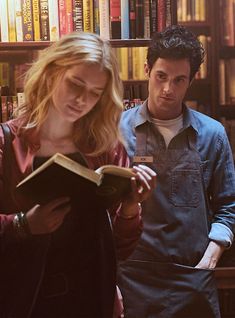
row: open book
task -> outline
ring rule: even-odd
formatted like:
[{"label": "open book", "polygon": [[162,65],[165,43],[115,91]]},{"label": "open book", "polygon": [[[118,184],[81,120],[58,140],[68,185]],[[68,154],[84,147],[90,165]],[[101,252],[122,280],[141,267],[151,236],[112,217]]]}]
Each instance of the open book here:
[{"label": "open book", "polygon": [[36,204],[43,204],[48,202],[55,198],[67,196],[71,197],[72,201],[77,203],[77,205],[85,205],[92,202],[95,205],[99,205],[106,208],[120,201],[120,199],[131,191],[131,185],[130,178],[135,177],[135,173],[131,169],[113,165],[105,165],[99,168],[95,171],[88,168],[59,153],[58,152],[18,184],[15,190],[20,194],[31,199]]}]

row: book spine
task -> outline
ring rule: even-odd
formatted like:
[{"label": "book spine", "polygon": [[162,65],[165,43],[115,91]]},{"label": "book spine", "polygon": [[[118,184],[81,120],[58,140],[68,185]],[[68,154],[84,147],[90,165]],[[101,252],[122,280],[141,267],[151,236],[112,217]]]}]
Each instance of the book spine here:
[{"label": "book spine", "polygon": [[48,4],[48,0],[40,0],[40,26],[41,40],[44,41],[48,41],[50,40],[49,27],[49,15]]},{"label": "book spine", "polygon": [[34,37],[33,32],[33,18],[32,5],[31,0],[22,0],[22,6],[23,24],[23,40],[26,41],[33,41]]},{"label": "book spine", "polygon": [[158,0],[157,13],[158,27],[157,25],[158,31],[162,31],[166,26],[166,4],[165,0]]},{"label": "book spine", "polygon": [[135,4],[135,0],[129,0],[129,29],[130,37],[131,39],[135,39],[136,37],[136,15]]},{"label": "book spine", "polygon": [[111,29],[110,31],[112,40],[113,39],[121,39],[121,4],[120,0],[110,0],[110,22]]},{"label": "book spine", "polygon": [[151,1],[148,0],[144,1],[144,38],[150,38],[150,2]]},{"label": "book spine", "polygon": [[136,38],[144,38],[144,27],[143,29],[144,21],[144,0],[136,0]]},{"label": "book spine", "polygon": [[85,32],[93,32],[93,4],[92,0],[83,0],[83,28]]},{"label": "book spine", "polygon": [[173,0],[166,0],[166,20],[165,24],[166,22],[166,27],[170,26],[172,23],[172,13],[171,8],[172,10],[171,5],[171,1]]},{"label": "book spine", "polygon": [[129,29],[130,29],[129,22],[129,1],[125,0],[121,0],[121,39],[128,39],[130,38]]},{"label": "book spine", "polygon": [[157,4],[156,0],[150,0],[150,36],[157,31]]},{"label": "book spine", "polygon": [[59,23],[58,8],[58,4],[57,0],[48,0],[48,4],[49,20],[49,27],[50,41],[57,41],[59,38]]},{"label": "book spine", "polygon": [[25,102],[25,94],[22,92],[18,92],[17,95],[17,100],[18,106],[22,106]]},{"label": "book spine", "polygon": [[219,99],[220,105],[224,105],[226,102],[225,85],[225,61],[221,59],[220,58],[219,67]]},{"label": "book spine", "polygon": [[73,30],[73,15],[72,0],[66,0],[65,2],[66,18],[66,34],[71,33]]},{"label": "book spine", "polygon": [[58,4],[59,20],[59,26],[60,36],[61,36],[65,35],[67,30],[66,25],[66,13],[65,4],[65,0],[58,0]]},{"label": "book spine", "polygon": [[73,0],[73,30],[76,31],[83,31],[83,1],[81,0]]},{"label": "book spine", "polygon": [[197,0],[198,3],[199,1],[199,11],[200,21],[206,21],[206,13],[207,15],[206,8],[206,1],[204,0]]},{"label": "book spine", "polygon": [[3,62],[1,63],[0,64],[0,86],[3,87],[9,87],[10,85],[10,70],[9,63]]},{"label": "book spine", "polygon": [[1,120],[2,122],[6,122],[8,120],[7,107],[7,96],[5,96],[1,95]]},{"label": "book spine", "polygon": [[94,24],[94,32],[99,35],[100,35],[100,22],[99,9],[100,11],[99,6],[99,0],[94,0],[93,3],[93,8],[94,14],[93,18]]},{"label": "book spine", "polygon": [[9,35],[9,41],[12,42],[16,42],[16,32],[15,15],[15,0],[8,0],[8,17]]},{"label": "book spine", "polygon": [[99,0],[100,16],[100,36],[105,39],[110,39],[110,23],[109,6],[109,2],[105,0]]},{"label": "book spine", "polygon": [[126,47],[123,47],[119,48],[115,48],[115,51],[119,67],[119,73],[121,80],[125,81],[128,80],[128,48]]},{"label": "book spine", "polygon": [[1,42],[9,42],[9,35],[8,18],[8,13],[7,4],[7,0],[3,0],[1,1],[0,14],[0,26],[1,38]]},{"label": "book spine", "polygon": [[39,0],[32,0],[33,14],[33,20],[34,36],[34,41],[39,41],[41,40],[40,27],[40,17],[39,4]]},{"label": "book spine", "polygon": [[16,32],[16,41],[19,42],[23,42],[23,28],[22,13],[22,9],[21,0],[15,0],[15,14]]}]

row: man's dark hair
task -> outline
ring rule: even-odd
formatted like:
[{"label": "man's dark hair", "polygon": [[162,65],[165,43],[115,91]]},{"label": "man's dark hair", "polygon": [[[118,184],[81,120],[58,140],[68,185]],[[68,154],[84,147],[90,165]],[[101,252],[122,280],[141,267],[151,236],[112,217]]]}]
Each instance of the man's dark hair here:
[{"label": "man's dark hair", "polygon": [[188,58],[190,63],[190,81],[194,76],[199,69],[204,57],[205,51],[201,43],[194,34],[183,26],[177,25],[172,25],[160,32],[155,33],[152,38],[150,45],[148,49],[147,58],[147,62],[151,72],[151,70],[155,62],[158,58],[169,59],[177,59]]}]

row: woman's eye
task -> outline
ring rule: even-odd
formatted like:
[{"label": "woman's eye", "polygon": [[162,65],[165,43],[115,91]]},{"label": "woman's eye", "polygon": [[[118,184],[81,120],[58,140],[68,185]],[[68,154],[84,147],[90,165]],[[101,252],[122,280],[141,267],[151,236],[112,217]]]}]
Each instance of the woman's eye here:
[{"label": "woman's eye", "polygon": [[93,96],[97,98],[100,97],[101,94],[96,92],[93,92],[91,93],[92,95]]}]

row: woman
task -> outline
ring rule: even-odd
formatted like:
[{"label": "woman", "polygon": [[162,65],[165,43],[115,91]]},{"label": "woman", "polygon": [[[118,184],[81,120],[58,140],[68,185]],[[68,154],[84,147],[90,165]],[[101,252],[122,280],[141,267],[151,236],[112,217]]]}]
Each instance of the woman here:
[{"label": "woman", "polygon": [[81,207],[82,212],[76,214],[68,198],[64,196],[44,205],[31,206],[30,200],[14,195],[14,189],[17,183],[58,151],[94,169],[104,164],[112,164],[128,166],[129,162],[121,141],[118,129],[119,118],[122,110],[122,88],[115,59],[109,44],[94,34],[84,33],[73,33],[64,37],[43,52],[27,73],[25,85],[25,104],[19,108],[17,118],[7,123],[11,132],[13,156],[8,181],[4,175],[7,167],[3,165],[5,139],[1,129],[0,138],[1,207],[0,224],[0,239],[2,275],[0,303],[0,317],[67,317],[112,317],[115,293],[115,253],[113,245],[113,236],[118,259],[125,259],[133,249],[141,231],[140,202],[147,198],[155,185],[155,173],[146,166],[133,167],[136,177],[132,181],[132,193],[118,206],[110,211],[114,236],[111,230],[108,214],[92,207],[91,198],[87,198],[87,207]]}]

